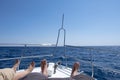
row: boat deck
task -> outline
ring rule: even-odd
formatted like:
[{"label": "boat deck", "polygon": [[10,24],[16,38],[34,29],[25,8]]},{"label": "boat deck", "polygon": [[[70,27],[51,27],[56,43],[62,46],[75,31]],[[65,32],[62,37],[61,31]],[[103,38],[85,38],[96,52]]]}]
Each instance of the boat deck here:
[{"label": "boat deck", "polygon": [[[56,73],[54,74],[54,63],[49,63],[49,67],[48,67],[48,75],[49,75],[49,78],[50,80],[69,80],[68,78],[70,77],[72,69],[68,67],[65,67],[65,66],[59,65],[56,70]],[[76,76],[75,77],[73,77],[75,80],[94,80],[95,79],[83,73],[83,72],[79,72],[79,75]],[[37,72],[40,73],[41,72],[41,68],[39,67],[34,68],[34,70],[32,71],[32,73]],[[23,70],[19,70],[18,72],[24,71]],[[70,80],[71,80],[71,79]]]}]

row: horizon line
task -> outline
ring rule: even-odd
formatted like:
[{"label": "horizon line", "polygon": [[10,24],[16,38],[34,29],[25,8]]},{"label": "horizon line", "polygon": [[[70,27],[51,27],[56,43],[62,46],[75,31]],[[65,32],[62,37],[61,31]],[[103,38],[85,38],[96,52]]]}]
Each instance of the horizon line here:
[{"label": "horizon line", "polygon": [[[22,46],[34,47],[35,45],[35,47],[39,46],[44,47],[44,46],[48,47],[52,46],[50,47],[54,46],[52,47],[56,46],[56,44],[52,44],[48,43],[39,44],[35,43],[36,44],[32,43],[25,43],[27,44],[23,43],[0,43],[0,47],[8,47],[6,46],[11,47],[9,46],[13,47],[11,46],[17,46],[15,47],[19,46],[17,47]],[[80,45],[74,45],[76,44],[72,45],[74,44],[68,44],[70,45],[66,44],[65,46],[120,46],[120,45],[109,44],[105,45],[106,44],[102,45],[82,45],[84,44]],[[61,46],[63,45],[59,45],[57,46]]]}]

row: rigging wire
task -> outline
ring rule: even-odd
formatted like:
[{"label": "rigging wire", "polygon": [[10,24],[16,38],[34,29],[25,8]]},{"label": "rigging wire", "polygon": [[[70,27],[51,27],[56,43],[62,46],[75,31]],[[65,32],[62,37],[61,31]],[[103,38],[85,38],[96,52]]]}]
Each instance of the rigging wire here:
[{"label": "rigging wire", "polygon": [[64,36],[63,48],[64,46],[64,56],[66,60],[65,59],[66,65],[67,68],[67,62],[66,49],[65,43],[66,41],[66,31],[63,26],[64,24],[64,13],[62,16],[62,23],[61,27],[58,31],[58,34],[56,43],[54,53],[53,55],[55,55],[56,50],[58,46],[59,39],[61,31],[65,32],[64,33],[63,37]]}]

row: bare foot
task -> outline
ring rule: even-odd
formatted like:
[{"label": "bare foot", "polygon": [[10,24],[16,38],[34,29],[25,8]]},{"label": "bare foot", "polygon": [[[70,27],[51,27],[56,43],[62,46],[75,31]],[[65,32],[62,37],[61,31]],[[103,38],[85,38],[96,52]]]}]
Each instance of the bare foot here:
[{"label": "bare foot", "polygon": [[27,70],[28,72],[32,72],[32,70],[33,70],[35,66],[35,62],[32,61],[29,66]]},{"label": "bare foot", "polygon": [[78,71],[80,64],[81,63],[77,62],[75,63],[74,63],[71,74],[71,78],[72,77],[78,74]]},{"label": "bare foot", "polygon": [[14,79],[11,80],[18,80],[24,77],[30,73],[31,71],[32,73],[32,69],[33,70],[35,66],[35,62],[31,62],[29,66],[25,71],[19,72],[15,74]]},{"label": "bare foot", "polygon": [[14,66],[11,68],[16,72],[18,65],[19,67],[20,61],[17,59],[15,62]]},{"label": "bare foot", "polygon": [[47,67],[47,63],[46,59],[45,59],[41,61],[41,71],[43,75],[48,76]]}]

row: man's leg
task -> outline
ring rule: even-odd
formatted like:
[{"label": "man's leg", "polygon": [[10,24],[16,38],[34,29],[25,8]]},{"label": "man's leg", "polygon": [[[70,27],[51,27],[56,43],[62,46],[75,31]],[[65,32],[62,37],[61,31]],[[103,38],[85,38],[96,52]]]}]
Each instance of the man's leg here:
[{"label": "man's leg", "polygon": [[41,61],[41,70],[42,74],[46,76],[47,77],[48,77],[47,66],[47,61],[45,59]]},{"label": "man's leg", "polygon": [[74,63],[71,74],[71,77],[76,76],[78,74],[78,70],[80,65],[79,62],[75,62],[77,63]]},{"label": "man's leg", "polygon": [[27,69],[24,71],[16,73],[14,79],[12,80],[17,80],[24,77],[30,73],[31,71],[32,73],[33,68],[34,70],[35,64],[36,63],[32,62],[31,63],[28,68],[29,69]]}]

